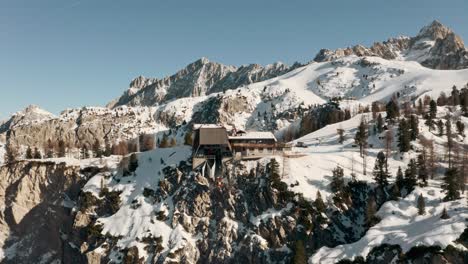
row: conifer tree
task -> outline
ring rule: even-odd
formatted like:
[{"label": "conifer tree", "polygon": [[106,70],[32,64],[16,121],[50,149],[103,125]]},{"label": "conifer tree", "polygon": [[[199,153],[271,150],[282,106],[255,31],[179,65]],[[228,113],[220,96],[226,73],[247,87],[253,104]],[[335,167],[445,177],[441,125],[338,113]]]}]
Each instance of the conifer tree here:
[{"label": "conifer tree", "polygon": [[275,160],[277,159],[272,158],[269,163],[267,167],[270,179],[273,181],[279,181],[281,180],[280,175],[280,166],[278,161]]},{"label": "conifer tree", "polygon": [[451,96],[451,102],[452,100],[451,104],[454,106],[459,105],[460,103],[460,92],[455,85],[452,87]]},{"label": "conifer tree", "polygon": [[28,146],[25,154],[25,158],[28,159],[32,159],[33,157],[33,155],[32,150],[30,146]]},{"label": "conifer tree", "polygon": [[378,133],[382,133],[383,131],[384,121],[381,114],[380,114],[377,116],[376,127]]},{"label": "conifer tree", "polygon": [[464,133],[465,127],[464,123],[459,120],[456,123],[457,131],[460,136],[464,137],[465,135]]},{"label": "conifer tree", "polygon": [[424,198],[422,194],[421,193],[418,197],[417,202],[418,214],[420,215],[424,215],[426,213],[425,208],[425,202]]},{"label": "conifer tree", "polygon": [[42,156],[38,148],[36,146],[34,149],[34,153],[33,155],[34,159],[42,159]]},{"label": "conifer tree", "polygon": [[344,182],[344,173],[343,169],[339,166],[337,166],[332,172],[333,174],[331,182],[331,188],[332,192],[337,193],[341,193],[343,192],[345,183]]},{"label": "conifer tree", "polygon": [[447,212],[446,208],[444,206],[443,212],[442,210],[441,217],[439,218],[446,220],[444,219],[449,219],[450,217]]},{"label": "conifer tree", "polygon": [[386,165],[387,164],[385,155],[381,150],[377,155],[373,172],[374,179],[381,188],[387,187],[388,183],[388,179],[389,175],[388,173],[388,169]]},{"label": "conifer tree", "polygon": [[429,114],[432,119],[435,119],[437,114],[437,103],[433,100],[431,100],[429,104]]},{"label": "conifer tree", "polygon": [[438,132],[439,136],[442,136],[444,133],[444,124],[442,120],[440,120],[435,124],[437,124]]},{"label": "conifer tree", "polygon": [[437,100],[437,105],[439,106],[443,106],[447,105],[447,97],[445,93],[446,92],[441,92]]},{"label": "conifer tree", "polygon": [[320,191],[317,191],[316,198],[314,202],[314,206],[315,206],[319,214],[321,213],[325,213],[326,209],[326,206],[322,198]]},{"label": "conifer tree", "polygon": [[434,127],[434,119],[436,118],[437,112],[437,105],[435,101],[433,100],[431,100],[429,104],[429,111],[425,116],[426,120],[425,124],[429,127],[429,130],[432,130]]},{"label": "conifer tree", "polygon": [[401,190],[405,185],[403,174],[401,167],[399,165],[398,170],[396,175],[396,179],[395,183],[398,187]]},{"label": "conifer tree", "polygon": [[426,164],[427,164],[426,157],[426,153],[423,151],[424,152],[417,156],[418,160],[417,162],[418,170],[418,177],[421,186],[427,186],[427,182],[428,174]]},{"label": "conifer tree", "polygon": [[355,139],[356,144],[358,144],[360,148],[360,154],[362,158],[364,155],[364,150],[367,146],[367,140],[368,136],[367,125],[364,119],[365,118],[362,118],[359,126],[358,127],[358,131],[356,132]]},{"label": "conifer tree", "polygon": [[460,188],[458,178],[458,169],[454,167],[447,169],[444,178],[444,182],[441,187],[445,191],[446,197],[445,195],[444,200],[449,201],[455,200],[460,198]]},{"label": "conifer tree", "polygon": [[391,120],[395,119],[395,118],[400,116],[398,102],[397,104],[396,100],[393,99],[389,101],[386,106],[386,111],[387,115],[386,118]]},{"label": "conifer tree", "polygon": [[463,116],[468,117],[468,87],[464,87],[466,88],[461,89],[460,100],[461,111],[463,115]]},{"label": "conifer tree", "polygon": [[409,191],[413,190],[413,189],[417,182],[417,165],[415,160],[414,159],[410,159],[410,161],[406,170],[405,171],[405,185]]},{"label": "conifer tree", "polygon": [[411,137],[408,124],[405,118],[404,118],[400,120],[398,131],[398,145],[400,152],[406,152],[410,150],[410,141]]},{"label": "conifer tree", "polygon": [[416,115],[411,115],[410,118],[410,137],[412,141],[416,140],[419,134],[419,121]]}]

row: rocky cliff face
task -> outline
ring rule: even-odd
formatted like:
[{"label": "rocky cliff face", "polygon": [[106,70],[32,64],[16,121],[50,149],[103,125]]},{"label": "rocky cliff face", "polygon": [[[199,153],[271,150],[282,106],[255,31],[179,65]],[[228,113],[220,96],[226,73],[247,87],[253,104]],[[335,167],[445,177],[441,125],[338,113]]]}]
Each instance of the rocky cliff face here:
[{"label": "rocky cliff face", "polygon": [[70,246],[66,242],[66,235],[72,227],[73,219],[70,211],[74,204],[82,185],[86,182],[86,177],[82,177],[79,166],[70,166],[64,163],[25,161],[11,164],[7,166],[0,167],[0,246],[5,255],[2,263],[51,263],[62,260],[67,250],[67,259],[72,259],[74,255]]},{"label": "rocky cliff face", "polygon": [[240,67],[228,66],[218,63],[212,62],[205,58],[201,58],[173,75],[162,79],[139,77],[135,78],[130,84],[130,88],[119,98],[108,104],[108,107],[113,108],[121,105],[136,106],[151,106],[163,103],[173,99],[185,97],[199,96],[229,89],[234,89],[241,86],[279,76],[300,66],[298,63],[290,67],[280,63],[276,63],[265,67],[255,64]]},{"label": "rocky cliff face", "polygon": [[437,21],[433,21],[430,25],[423,27],[415,37],[408,37],[392,38],[383,42],[376,42],[370,47],[366,47],[359,45],[343,49],[332,50],[322,49],[316,56],[314,60],[318,62],[329,61],[342,57],[350,55],[365,56],[376,56],[391,60],[395,59],[415,61],[419,62],[424,66],[434,69],[441,69],[445,70],[452,69],[461,69],[468,68],[468,53],[461,38],[450,29]]},{"label": "rocky cliff face", "polygon": [[18,120],[15,114],[1,132],[10,143],[17,145],[36,147],[40,149],[47,144],[48,139],[56,141],[60,139],[64,140],[70,147],[79,147],[85,145],[90,148],[97,138],[103,145],[106,140],[112,143],[121,140],[132,139],[145,132],[152,132],[156,127],[156,123],[154,119],[154,109],[150,108],[118,108],[111,110],[106,108],[90,107],[91,108],[74,109],[65,111],[58,117],[51,116],[41,117],[26,121],[25,116]]}]

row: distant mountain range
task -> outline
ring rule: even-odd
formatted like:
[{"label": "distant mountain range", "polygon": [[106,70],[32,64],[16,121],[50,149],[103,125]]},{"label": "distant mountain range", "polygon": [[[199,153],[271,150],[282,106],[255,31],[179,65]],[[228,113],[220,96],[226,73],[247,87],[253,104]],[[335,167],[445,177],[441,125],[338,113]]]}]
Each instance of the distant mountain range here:
[{"label": "distant mountain range", "polygon": [[[123,95],[109,103],[108,107],[113,108],[121,105],[136,106],[150,106],[160,104],[178,98],[199,96],[223,91],[229,89],[233,89],[256,82],[267,80],[284,74],[302,66],[299,62],[289,66],[282,63],[277,63],[265,66],[254,64],[238,67],[212,62],[205,58],[201,58],[171,76],[160,79],[140,76],[134,79]],[[422,28],[417,36],[392,38],[386,41],[374,43],[371,47],[365,47],[361,45],[335,50],[322,49],[315,57],[311,63],[330,61],[350,55],[355,55],[360,57],[375,56],[388,60],[415,61],[428,68],[448,70],[463,69],[468,68],[468,52],[461,38],[450,29],[437,21],[433,21],[432,23]]]}]

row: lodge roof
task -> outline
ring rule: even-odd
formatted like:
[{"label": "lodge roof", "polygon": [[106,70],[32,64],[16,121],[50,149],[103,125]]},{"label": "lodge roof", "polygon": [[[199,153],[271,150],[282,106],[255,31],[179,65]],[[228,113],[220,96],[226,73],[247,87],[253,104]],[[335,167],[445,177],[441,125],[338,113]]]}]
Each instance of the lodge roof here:
[{"label": "lodge roof", "polygon": [[251,131],[249,132],[243,133],[239,135],[234,136],[230,136],[229,139],[271,139],[275,141],[276,141],[276,137],[270,132],[263,132],[255,131]]},{"label": "lodge roof", "polygon": [[196,130],[200,129],[201,128],[221,128],[225,129],[225,127],[221,125],[215,124],[193,124],[193,129]]},{"label": "lodge roof", "polygon": [[225,128],[223,127],[202,127],[198,129],[199,131],[199,144],[202,145],[227,145],[229,144],[228,140],[228,136]]}]

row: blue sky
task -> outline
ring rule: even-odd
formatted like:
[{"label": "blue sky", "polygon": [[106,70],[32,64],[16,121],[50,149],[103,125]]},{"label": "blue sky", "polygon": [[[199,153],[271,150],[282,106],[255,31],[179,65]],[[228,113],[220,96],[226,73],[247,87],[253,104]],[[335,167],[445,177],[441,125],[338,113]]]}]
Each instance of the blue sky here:
[{"label": "blue sky", "polygon": [[398,35],[415,35],[421,27],[436,19],[450,27],[465,39],[468,35],[468,1],[400,1],[362,0],[350,1],[338,0],[318,1],[278,1],[274,0],[204,1],[85,0],[0,0],[0,120],[30,104],[35,104],[55,113],[69,107],[77,107],[85,105],[103,105],[123,92],[132,78],[140,75],[160,77],[173,73],[187,64],[203,56],[222,63],[236,65],[251,63],[268,64],[279,60],[289,64],[295,61],[305,62],[311,60],[320,48],[335,48],[358,44],[366,45]]}]

